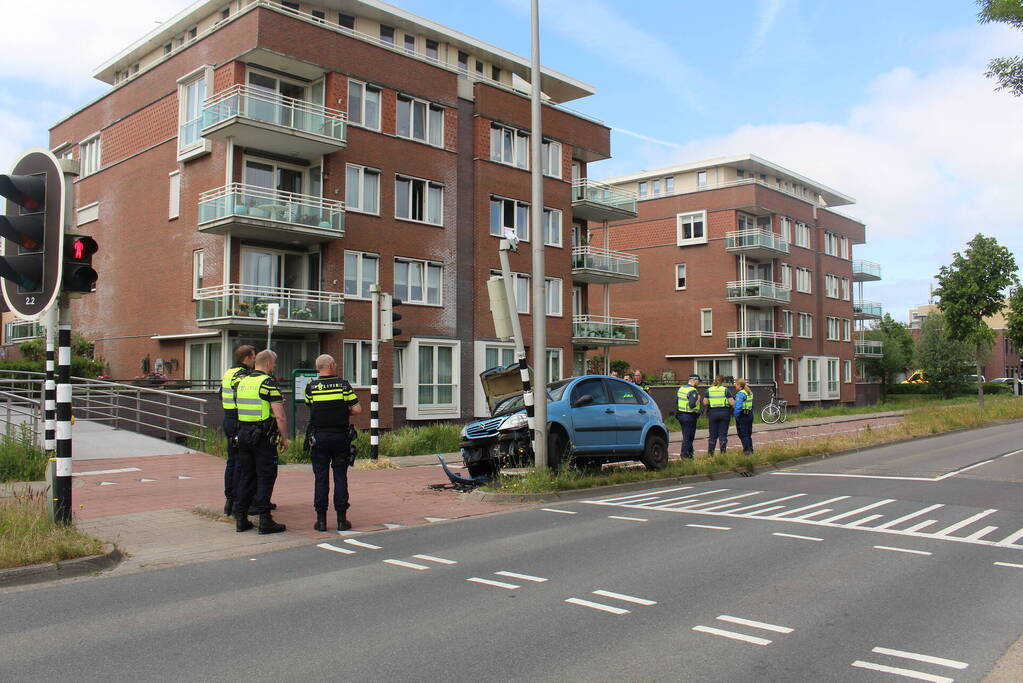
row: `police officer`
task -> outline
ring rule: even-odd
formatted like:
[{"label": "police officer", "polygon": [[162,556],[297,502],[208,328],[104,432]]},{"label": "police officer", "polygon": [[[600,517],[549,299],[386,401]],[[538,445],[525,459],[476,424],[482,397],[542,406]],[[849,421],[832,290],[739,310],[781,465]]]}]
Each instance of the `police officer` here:
[{"label": "police officer", "polygon": [[753,454],[752,432],[754,419],[753,406],[753,392],[748,388],[746,379],[738,378],[735,382],[736,392],[734,398],[734,414],[737,434],[742,444],[744,454]]},{"label": "police officer", "polygon": [[720,452],[725,453],[727,449],[727,433],[731,418],[734,401],[730,392],[724,385],[724,377],[718,374],[714,379],[712,385],[706,391],[703,401],[708,410],[709,433],[708,450],[708,455],[713,457],[716,443],[720,442]]},{"label": "police officer", "polygon": [[255,348],[249,345],[241,345],[234,349],[235,364],[224,373],[221,383],[221,398],[224,415],[223,431],[227,439],[227,460],[224,479],[225,504],[224,515],[230,517],[233,513],[238,471],[237,466],[237,445],[235,439],[238,427],[238,419],[235,401],[235,392],[237,383],[254,368]]},{"label": "police officer", "polygon": [[348,433],[350,415],[361,414],[362,408],[353,389],[348,382],[337,376],[337,366],[333,357],[324,353],[316,358],[315,366],[320,375],[305,387],[305,403],[309,406],[312,449],[311,457],[314,476],[314,505],[317,520],[314,526],[315,531],[326,531],[326,514],[329,490],[329,470],[333,470],[334,488],[333,504],[337,517],[337,528],[340,532],[352,528],[346,516],[348,507],[347,469],[349,462],[350,443]]},{"label": "police officer", "polygon": [[649,393],[650,389],[649,385],[643,381],[643,374],[641,370],[637,369],[633,372],[631,381],[639,387],[645,392]]},{"label": "police officer", "polygon": [[239,474],[235,507],[236,531],[242,532],[252,528],[247,516],[248,511],[259,515],[259,534],[283,533],[286,527],[274,521],[271,515],[270,500],[278,469],[277,447],[287,448],[287,428],[281,392],[273,376],[278,355],[270,350],[263,350],[256,354],[253,372],[244,377],[236,386],[235,398],[238,414],[238,462]]},{"label": "police officer", "polygon": [[693,446],[698,418],[701,410],[700,395],[697,388],[700,383],[700,376],[696,374],[691,374],[688,379],[688,383],[679,387],[677,394],[677,411],[676,416],[681,426],[682,432],[681,458],[694,458]]}]

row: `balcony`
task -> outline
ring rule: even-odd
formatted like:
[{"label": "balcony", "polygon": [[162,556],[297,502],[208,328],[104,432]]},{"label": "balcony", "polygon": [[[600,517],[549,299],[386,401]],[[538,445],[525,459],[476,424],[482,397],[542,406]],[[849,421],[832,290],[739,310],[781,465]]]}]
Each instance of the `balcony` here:
[{"label": "balcony", "polygon": [[637,217],[637,195],[633,192],[588,179],[572,181],[572,205],[574,217],[590,221],[613,221]]},{"label": "balcony", "polygon": [[343,202],[311,196],[282,192],[254,186],[233,183],[222,187],[202,193],[199,199],[198,230],[216,235],[230,233],[244,238],[310,244],[333,240],[344,236],[345,208]]},{"label": "balcony", "polygon": [[343,149],[346,143],[346,113],[322,106],[282,96],[270,91],[243,85],[236,85],[205,100],[202,116],[201,136],[216,140],[233,139],[235,144],[299,158],[311,159]]},{"label": "balcony", "polygon": [[767,331],[749,331],[745,332],[728,332],[727,337],[727,351],[740,352],[773,353],[782,354],[792,352],[792,340],[791,335],[783,333]]},{"label": "balcony", "polygon": [[882,307],[880,303],[868,301],[854,301],[853,305],[854,313],[854,318],[860,320],[875,320],[882,318]]},{"label": "balcony", "polygon": [[765,229],[734,231],[726,233],[726,250],[730,252],[760,259],[769,259],[789,254],[789,244],[783,237]]},{"label": "balcony", "polygon": [[880,265],[874,262],[862,260],[855,260],[852,264],[852,280],[855,282],[880,281],[881,277],[881,272]]},{"label": "balcony", "polygon": [[877,358],[883,356],[883,341],[861,340],[854,341],[854,356],[860,358]]},{"label": "balcony", "polygon": [[579,346],[597,347],[602,346],[634,345],[639,343],[637,319],[586,315],[575,315],[573,319],[572,344]]},{"label": "balcony", "polygon": [[763,306],[772,306],[789,303],[791,299],[791,293],[789,289],[777,283],[764,280],[729,281],[726,285],[726,298],[730,303]]},{"label": "balcony", "polygon": [[4,327],[4,343],[8,344],[30,340],[43,336],[45,333],[43,326],[37,321],[26,321],[20,320],[6,323]]},{"label": "balcony", "polygon": [[343,330],[343,296],[339,293],[237,284],[201,288],[197,294],[197,324],[202,327],[250,331],[256,329],[265,331],[268,303],[279,303],[279,320],[274,329],[286,331],[323,332]]},{"label": "balcony", "polygon": [[574,281],[595,284],[611,284],[638,280],[638,257],[632,254],[603,249],[590,246],[573,247],[572,256],[572,276]]}]

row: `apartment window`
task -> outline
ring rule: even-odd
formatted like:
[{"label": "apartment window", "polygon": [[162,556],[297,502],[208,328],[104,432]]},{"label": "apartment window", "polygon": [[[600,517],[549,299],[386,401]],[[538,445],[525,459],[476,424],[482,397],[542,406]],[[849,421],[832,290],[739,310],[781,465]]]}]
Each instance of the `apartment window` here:
[{"label": "apartment window", "polygon": [[781,283],[784,288],[791,290],[792,286],[792,266],[789,264],[783,263],[780,265]]},{"label": "apartment window", "polygon": [[300,3],[296,1],[290,0],[281,0],[282,7],[290,11],[298,12],[300,8]]},{"label": "apartment window", "polygon": [[797,222],[795,228],[795,242],[796,246],[807,248],[810,248],[810,227],[801,222]]},{"label": "apartment window", "polygon": [[512,128],[491,124],[491,160],[525,169],[529,169],[529,134]]},{"label": "apartment window", "polygon": [[832,256],[838,256],[839,252],[839,243],[838,236],[833,233],[827,231],[824,233],[825,251],[826,254]]},{"label": "apartment window", "polygon": [[82,177],[95,173],[100,169],[101,163],[101,140],[99,134],[80,142],[80,172]]},{"label": "apartment window", "polygon": [[169,174],[169,219],[174,219],[179,217],[180,196],[180,172],[174,171]]},{"label": "apartment window", "polygon": [[794,315],[793,311],[787,310],[782,310],[782,332],[791,336],[793,333],[793,325]]},{"label": "apartment window", "polygon": [[404,36],[404,47],[405,51],[409,54],[415,54],[416,50],[416,40],[415,36],[406,33]]},{"label": "apartment window", "polygon": [[[515,299],[516,311],[521,314],[529,314],[530,310],[530,283],[531,279],[529,275],[521,273],[511,273],[513,292]],[[491,270],[491,275],[502,276],[501,271],[495,270]]]},{"label": "apartment window", "polygon": [[713,332],[713,328],[712,309],[705,308],[700,310],[701,330],[701,336],[711,336]]},{"label": "apartment window", "polygon": [[380,130],[381,90],[377,87],[353,80],[349,80],[348,97],[348,122],[357,125],[374,130]]},{"label": "apartment window", "polygon": [[780,234],[787,242],[792,243],[792,222],[790,218],[782,216],[779,219]]},{"label": "apartment window", "polygon": [[704,378],[712,378],[718,375],[725,377],[730,381],[735,376],[734,371],[734,363],[732,358],[714,358],[710,359],[698,359],[694,361],[694,369],[697,374]]},{"label": "apartment window", "polygon": [[466,52],[458,51],[458,69],[463,73],[468,73],[468,66],[469,56]]},{"label": "apartment window", "polygon": [[638,194],[639,198],[643,198],[647,197],[648,193],[648,182],[643,181],[638,183]]},{"label": "apartment window", "polygon": [[169,54],[172,50],[172,43],[168,43],[163,46],[163,54],[165,55]]},{"label": "apartment window", "polygon": [[669,176],[664,179],[665,187],[665,194],[674,194],[674,176]]},{"label": "apartment window", "polygon": [[547,316],[562,317],[562,302],[563,298],[562,293],[562,280],[558,278],[545,278],[545,303]]},{"label": "apartment window", "polygon": [[354,31],[355,27],[355,17],[351,15],[343,13],[339,13],[339,17],[338,22],[341,27],[350,31]]},{"label": "apartment window", "polygon": [[193,299],[197,299],[199,290],[203,288],[204,284],[204,249],[193,250]]},{"label": "apartment window", "polygon": [[397,99],[397,136],[414,140],[437,146],[442,146],[443,136],[443,121],[444,115],[443,108],[425,101],[399,95]]},{"label": "apartment window", "polygon": [[550,382],[555,382],[562,379],[562,349],[558,348],[550,348],[546,350],[547,369],[547,380]]},{"label": "apartment window", "polygon": [[661,195],[661,183],[660,179],[655,179],[651,181],[651,197],[657,197]]},{"label": "apartment window", "polygon": [[485,72],[484,63],[480,60],[475,60],[475,71],[479,76],[483,76]]},{"label": "apartment window", "polygon": [[221,342],[212,343],[194,343],[188,345],[187,359],[188,365],[187,379],[206,380],[219,379],[222,373],[221,362]]},{"label": "apartment window", "polygon": [[825,282],[826,286],[825,295],[829,298],[839,298],[839,286],[840,280],[837,275],[830,274],[826,274]]},{"label": "apartment window", "polygon": [[675,289],[679,291],[686,289],[686,263],[680,263],[675,265]]},{"label": "apartment window", "polygon": [[502,73],[502,71],[499,67],[492,65],[491,70],[491,79],[495,81],[500,81]]},{"label": "apartment window", "polygon": [[850,259],[850,243],[848,238],[842,236],[841,241],[841,250],[840,252],[841,258],[848,260]]},{"label": "apartment window", "polygon": [[796,269],[796,291],[804,293],[812,293],[812,275],[810,270],[806,268],[798,267]]},{"label": "apartment window", "polygon": [[443,272],[443,266],[439,264],[430,262],[410,259],[396,258],[394,269],[394,296],[400,299],[405,303],[435,305],[441,305],[441,284]]},{"label": "apartment window", "polygon": [[802,338],[812,338],[813,334],[813,315],[809,313],[801,313],[798,314],[798,336]]},{"label": "apartment window", "polygon": [[838,341],[840,338],[840,318],[828,316],[826,321],[827,323],[827,334],[826,339],[829,341]]},{"label": "apartment window", "polygon": [[381,42],[393,46],[395,43],[395,30],[393,27],[385,25],[380,25],[379,35]]},{"label": "apartment window", "polygon": [[819,360],[816,358],[806,358],[806,365],[807,394],[816,396],[819,392]]},{"label": "apartment window", "polygon": [[346,297],[366,299],[371,298],[371,285],[379,283],[379,255],[355,251],[344,251],[344,284]]},{"label": "apartment window", "polygon": [[429,59],[436,61],[439,59],[439,47],[438,42],[430,39],[425,39],[425,56]]},{"label": "apartment window", "polygon": [[444,407],[453,405],[455,393],[454,370],[454,347],[450,345],[429,344],[422,343],[418,344],[418,402],[421,407]]},{"label": "apartment window", "polygon": [[546,206],[543,210],[544,236],[544,242],[545,246],[562,247],[562,214],[561,210],[546,208]]},{"label": "apartment window", "polygon": [[794,383],[795,367],[795,359],[787,357],[782,359],[783,371],[783,383],[788,384]]},{"label": "apartment window", "polygon": [[706,211],[699,211],[697,212],[685,213],[677,214],[676,218],[677,228],[677,242],[679,246],[692,244],[707,243],[706,228]]},{"label": "apartment window", "polygon": [[529,204],[516,200],[491,196],[490,203],[490,234],[503,238],[505,229],[512,230],[523,241],[529,241]]},{"label": "apartment window", "polygon": [[827,390],[829,395],[837,398],[839,391],[839,359],[828,359],[827,360]]},{"label": "apartment window", "polygon": [[[197,35],[197,27],[193,27],[187,31],[187,39],[190,41],[196,39]],[[137,64],[133,68],[133,73],[137,71]],[[296,5],[297,10],[297,3],[293,3]]]},{"label": "apartment window", "polygon": [[343,343],[343,355],[342,376],[353,386],[371,386],[371,373],[372,345],[371,341],[350,340]]},{"label": "apartment window", "polygon": [[321,23],[325,23],[326,19],[326,14],[324,10],[315,9],[311,9],[310,12],[313,18],[317,20]]},{"label": "apartment window", "polygon": [[405,406],[404,397],[404,369],[405,347],[395,347],[393,355],[392,381],[393,387],[393,407]]},{"label": "apartment window", "polygon": [[707,171],[697,171],[697,183],[698,189],[706,189],[707,185]]},{"label": "apartment window", "polygon": [[843,360],[843,379],[844,383],[852,383],[852,361],[848,360]]},{"label": "apartment window", "polygon": [[402,219],[426,223],[434,225],[443,225],[443,185],[431,181],[404,176],[396,175],[395,190],[395,216]]},{"label": "apartment window", "polygon": [[178,146],[180,152],[202,144],[200,133],[202,125],[202,108],[206,95],[206,72],[205,67],[194,77],[179,84],[179,135]]},{"label": "apartment window", "polygon": [[851,319],[842,319],[843,335],[843,341],[851,341]]},{"label": "apartment window", "polygon": [[378,170],[348,163],[346,170],[346,210],[375,214],[379,214],[380,171]]},{"label": "apartment window", "polygon": [[562,176],[562,148],[561,143],[553,141],[542,141],[542,171],[544,175],[560,179]]},{"label": "apartment window", "polygon": [[850,278],[841,278],[841,293],[842,299],[847,301],[850,300]]}]

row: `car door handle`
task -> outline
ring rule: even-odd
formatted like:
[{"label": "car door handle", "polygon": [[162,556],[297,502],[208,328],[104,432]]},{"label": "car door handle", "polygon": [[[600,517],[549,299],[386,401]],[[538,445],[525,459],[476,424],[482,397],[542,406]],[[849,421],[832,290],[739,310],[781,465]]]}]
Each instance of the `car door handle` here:
[{"label": "car door handle", "polygon": [[647,411],[644,409],[639,409],[638,412],[640,414],[646,414]]},{"label": "car door handle", "polygon": [[607,408],[609,409],[605,409],[605,413],[609,414],[613,414],[615,412],[613,409]]}]

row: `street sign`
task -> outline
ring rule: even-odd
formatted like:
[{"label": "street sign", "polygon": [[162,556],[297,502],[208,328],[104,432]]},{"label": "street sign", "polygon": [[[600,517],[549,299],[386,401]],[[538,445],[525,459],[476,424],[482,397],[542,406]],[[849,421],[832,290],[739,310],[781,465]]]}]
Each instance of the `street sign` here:
[{"label": "street sign", "polygon": [[309,383],[320,374],[314,369],[295,369],[292,373],[294,390],[291,408],[291,413],[290,426],[292,439],[296,438],[296,410],[299,402],[304,402],[305,390]]},{"label": "street sign", "polygon": [[279,322],[279,315],[280,303],[267,303],[267,324],[270,326],[276,326]]}]

